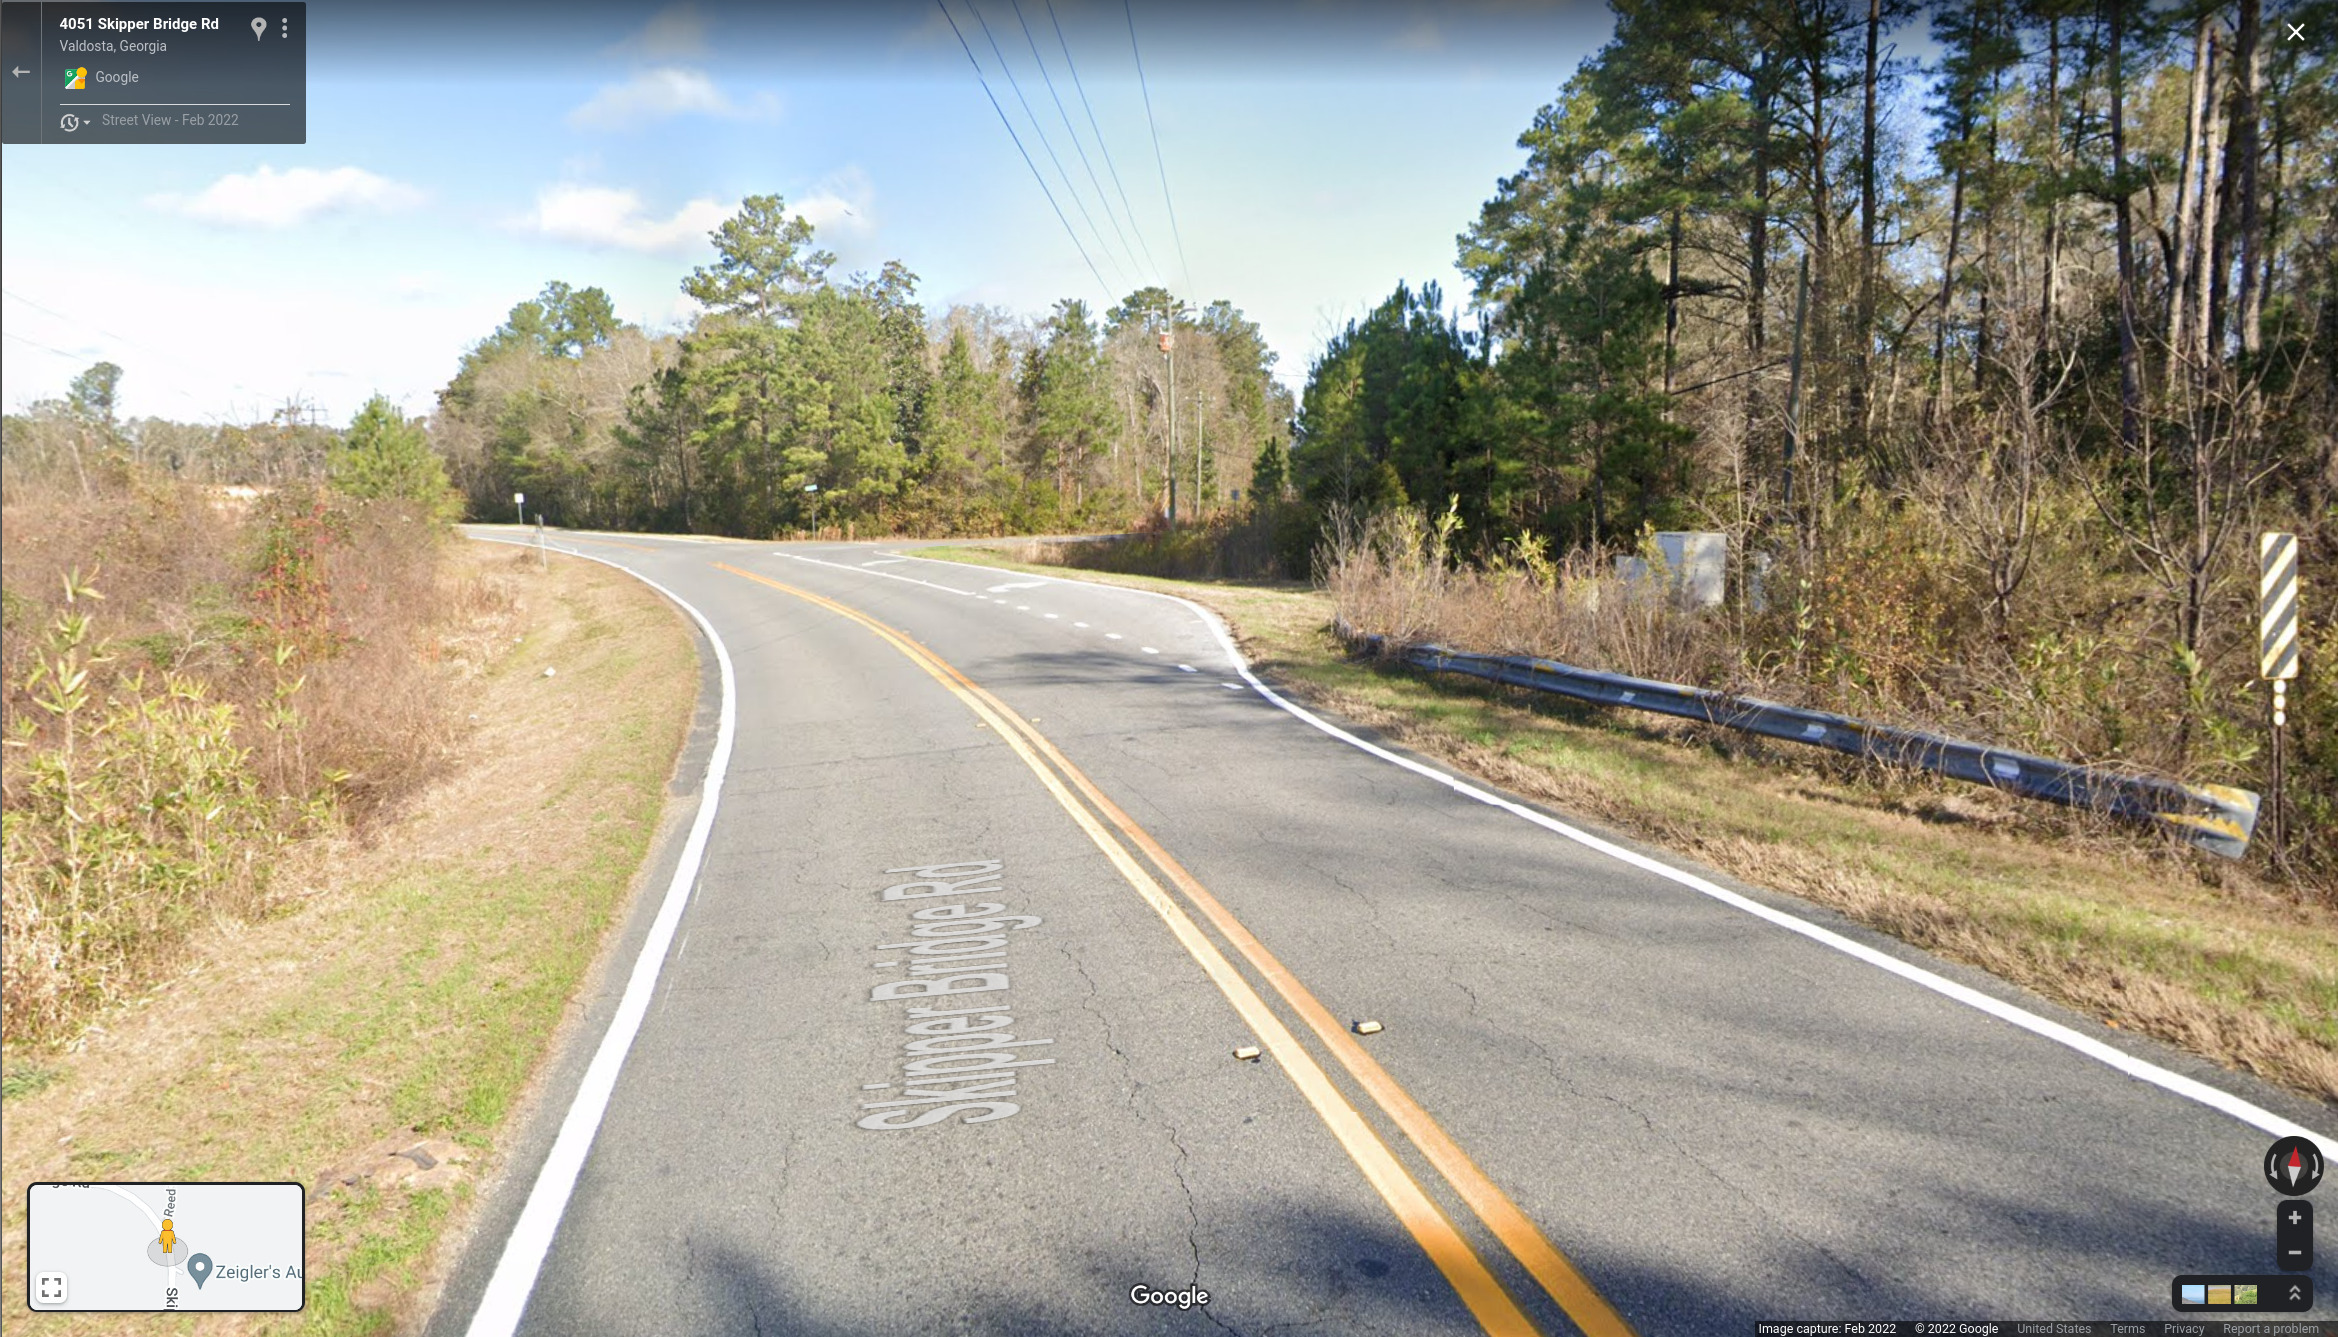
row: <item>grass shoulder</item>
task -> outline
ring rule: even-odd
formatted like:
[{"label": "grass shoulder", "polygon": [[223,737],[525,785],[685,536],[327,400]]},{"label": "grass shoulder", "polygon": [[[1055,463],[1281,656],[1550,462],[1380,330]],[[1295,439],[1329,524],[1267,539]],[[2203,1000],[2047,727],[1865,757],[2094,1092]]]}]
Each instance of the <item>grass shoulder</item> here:
[{"label": "grass shoulder", "polygon": [[1331,597],[1300,585],[1189,581],[1088,572],[1022,562],[997,549],[953,546],[921,554],[1006,569],[1178,594],[1223,616],[1256,668],[1303,700],[1485,781],[1698,860],[1734,877],[1810,900],[1939,955],[1975,966],[2114,1027],[2137,1031],[2322,1101],[2338,1101],[2338,912],[2267,889],[2236,869],[2066,813],[1949,781],[1794,753],[1716,731],[1353,658],[1331,633]]},{"label": "grass shoulder", "polygon": [[163,987],[101,1016],[75,1049],[10,1058],[4,1126],[6,1257],[0,1260],[0,1303],[29,1334],[116,1331],[118,1316],[24,1313],[24,1185],[40,1179],[298,1180],[309,1188],[308,1308],[300,1314],[156,1317],[163,1331],[371,1334],[413,1329],[431,1301],[435,1271],[465,1227],[502,1140],[623,910],[661,823],[668,781],[692,717],[699,681],[694,644],[684,621],[647,587],[595,564],[566,560],[539,571],[535,556],[474,543],[451,560],[490,575],[512,594],[500,651],[472,688],[467,731],[440,780],[366,840],[305,850],[279,872],[304,892],[289,911],[258,922],[221,921],[199,932],[183,969]]}]

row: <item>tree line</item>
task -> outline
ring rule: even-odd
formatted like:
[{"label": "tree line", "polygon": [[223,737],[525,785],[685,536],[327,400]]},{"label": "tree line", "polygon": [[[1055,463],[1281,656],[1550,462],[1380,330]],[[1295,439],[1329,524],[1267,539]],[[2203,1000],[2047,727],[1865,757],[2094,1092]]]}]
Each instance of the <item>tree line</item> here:
[{"label": "tree line", "polygon": [[[2324,513],[2333,493],[2333,314],[2338,312],[2338,99],[2328,44],[2274,40],[2292,22],[2327,31],[2338,9],[2327,3],[2142,6],[2115,0],[1990,0],[1921,9],[1905,0],[1614,0],[1615,32],[1519,139],[1527,157],[1457,240],[1477,327],[1444,310],[1440,292],[1403,286],[1332,342],[1310,374],[1291,469],[1307,499],[1361,509],[1456,497],[1466,530],[1485,544],[1532,532],[1565,547],[1624,543],[1646,525],[1731,527],[1804,552],[1826,548],[1843,512],[1945,485],[1988,527],[2003,600],[2031,535],[2041,470],[2086,479],[2093,513],[2198,614],[2208,578],[2252,515]],[[1894,40],[1924,21],[1940,58],[1928,69],[1893,57]]]},{"label": "tree line", "polygon": [[[1650,530],[1695,528],[1731,535],[1726,675],[1841,708],[1951,725],[2065,754],[2265,785],[2264,694],[2255,679],[2257,532],[2299,531],[2309,587],[2338,555],[2338,73],[2326,35],[2338,27],[2330,0],[2139,4],[2126,0],[1729,0],[1613,0],[1613,39],[1576,69],[1518,140],[1526,157],[1455,239],[1470,320],[1433,287],[1402,286],[1339,333],[1310,368],[1288,466],[1305,535],[1328,518],[1414,508],[1444,516],[1451,551],[1516,570],[1518,554],[1630,552]],[[2338,640],[2323,584],[2304,620],[2306,677],[2291,700],[2298,821],[2338,821]],[[1920,64],[1896,53],[1920,32],[1936,54]]]},{"label": "tree line", "polygon": [[1256,456],[1287,439],[1293,405],[1256,326],[1224,300],[1196,309],[1156,286],[1136,291],[1102,314],[1071,298],[1029,322],[996,308],[960,306],[930,317],[917,301],[917,277],[896,260],[873,274],[834,275],[835,260],[778,196],[753,196],[711,236],[716,257],[680,285],[704,311],[681,333],[657,337],[618,320],[604,292],[553,282],[465,356],[432,421],[432,437],[476,518],[513,517],[515,493],[553,523],[766,537],[849,523],[884,532],[991,533],[1124,525],[1179,503],[1189,517],[1231,507],[1248,486]]}]

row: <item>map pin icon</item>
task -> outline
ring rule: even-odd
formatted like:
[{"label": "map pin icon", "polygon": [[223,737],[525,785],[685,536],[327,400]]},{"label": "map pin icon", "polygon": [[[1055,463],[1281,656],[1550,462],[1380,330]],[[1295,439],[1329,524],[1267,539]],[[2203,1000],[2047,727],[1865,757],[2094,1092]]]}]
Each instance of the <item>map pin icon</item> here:
[{"label": "map pin icon", "polygon": [[264,35],[267,25],[267,19],[263,17],[255,17],[251,22],[251,27],[255,34],[255,40],[260,40]]},{"label": "map pin icon", "polygon": [[214,1269],[213,1262],[207,1254],[197,1253],[192,1256],[186,1264],[188,1272],[200,1290],[204,1285]]}]

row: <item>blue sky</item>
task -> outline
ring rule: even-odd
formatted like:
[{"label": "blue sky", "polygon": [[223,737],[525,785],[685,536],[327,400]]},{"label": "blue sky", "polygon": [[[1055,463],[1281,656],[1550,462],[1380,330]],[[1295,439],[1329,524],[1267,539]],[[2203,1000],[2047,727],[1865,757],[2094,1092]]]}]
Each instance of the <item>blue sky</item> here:
[{"label": "blue sky", "polygon": [[[0,399],[11,409],[61,393],[72,375],[102,357],[124,366],[123,411],[199,421],[249,421],[294,398],[340,424],[374,391],[424,413],[465,350],[549,279],[607,288],[625,318],[662,330],[688,320],[680,278],[712,256],[704,234],[749,193],[781,193],[851,272],[897,257],[918,274],[927,311],[978,301],[1036,315],[1068,295],[1102,306],[1142,283],[1160,282],[1193,302],[1228,298],[1258,322],[1294,382],[1332,330],[1404,281],[1440,281],[1454,303],[1466,299],[1452,240],[1521,157],[1514,140],[1607,30],[1605,10],[1585,3],[1131,4],[1162,153],[1157,167],[1119,0],[1052,0],[1120,185],[1116,187],[1058,49],[1047,0],[1019,0],[1106,198],[1091,188],[1008,0],[946,0],[1001,102],[1104,276],[1100,287],[1019,155],[936,4],[886,0],[857,5],[351,5],[313,0],[307,144],[218,147],[8,146],[0,152]],[[988,24],[1072,182],[1067,194],[976,19]]]}]

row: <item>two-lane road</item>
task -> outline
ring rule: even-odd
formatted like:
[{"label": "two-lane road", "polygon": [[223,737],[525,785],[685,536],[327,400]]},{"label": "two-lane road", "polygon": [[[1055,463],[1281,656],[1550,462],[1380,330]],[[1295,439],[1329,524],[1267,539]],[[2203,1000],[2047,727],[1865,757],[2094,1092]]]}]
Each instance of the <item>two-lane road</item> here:
[{"label": "two-lane road", "polygon": [[2273,1201],[2256,1168],[2274,1133],[2330,1123],[2327,1112],[2124,1038],[1783,898],[1708,879],[1339,734],[1261,690],[1216,625],[1187,604],[1131,591],[926,561],[899,545],[759,545],[563,534],[558,545],[631,569],[696,610],[727,662],[727,705],[695,803],[699,826],[646,892],[619,961],[444,1295],[432,1332],[547,1333],[1744,1332],[1759,1318],[2166,1318],[2175,1273],[2271,1270]]}]

